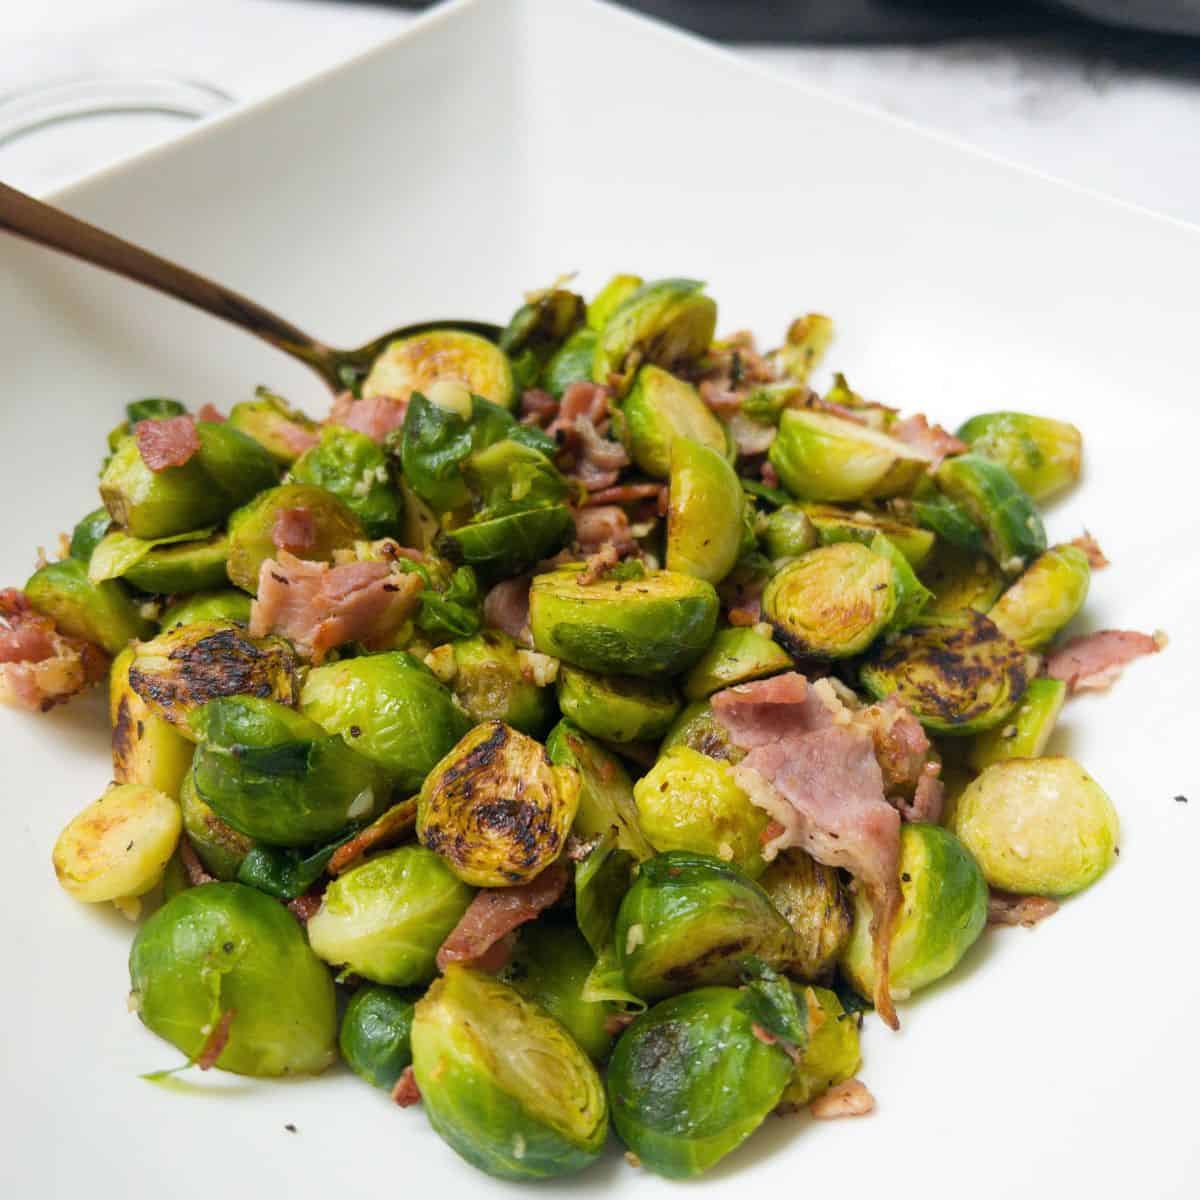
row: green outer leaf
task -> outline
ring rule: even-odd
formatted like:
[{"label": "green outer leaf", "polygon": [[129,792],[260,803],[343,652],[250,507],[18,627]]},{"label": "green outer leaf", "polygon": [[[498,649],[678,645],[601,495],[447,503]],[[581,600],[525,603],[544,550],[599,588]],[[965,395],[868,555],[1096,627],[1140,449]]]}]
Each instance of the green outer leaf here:
[{"label": "green outer leaf", "polygon": [[121,530],[110,530],[93,549],[88,565],[88,579],[94,583],[122,577],[158,546],[203,540],[213,535],[216,527],[210,526],[206,528],[156,539],[143,539],[134,537]]}]

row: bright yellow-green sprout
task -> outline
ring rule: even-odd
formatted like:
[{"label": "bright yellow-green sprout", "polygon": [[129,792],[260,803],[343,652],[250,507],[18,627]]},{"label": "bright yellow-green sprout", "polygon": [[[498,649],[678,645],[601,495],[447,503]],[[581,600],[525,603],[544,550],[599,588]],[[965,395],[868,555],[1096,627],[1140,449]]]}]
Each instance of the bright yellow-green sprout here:
[{"label": "bright yellow-green sprout", "polygon": [[1086,554],[1073,544],[1054,546],[1038,557],[1020,577],[1010,586],[988,612],[988,616],[1001,632],[1026,650],[1040,650],[1081,610],[1089,589],[1091,568]]}]

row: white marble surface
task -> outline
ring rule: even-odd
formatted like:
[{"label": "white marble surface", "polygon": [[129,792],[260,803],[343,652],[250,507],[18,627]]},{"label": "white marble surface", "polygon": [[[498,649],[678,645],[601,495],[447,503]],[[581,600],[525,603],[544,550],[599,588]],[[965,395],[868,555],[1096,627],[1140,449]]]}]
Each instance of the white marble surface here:
[{"label": "white marble surface", "polygon": [[[935,47],[742,47],[738,51],[767,66],[866,105],[878,107],[1008,159],[1173,216],[1200,223],[1200,53],[1164,50],[1157,57],[1118,61],[1099,47],[1083,52],[1061,40],[1025,39],[963,41]],[[37,4],[0,4],[0,97],[71,77],[104,75],[199,80],[241,101],[264,97],[348,57],[409,24],[412,16],[390,9],[276,0],[42,0]],[[113,116],[57,126],[0,145],[0,178],[41,193],[179,131],[184,122],[171,116]]]}]

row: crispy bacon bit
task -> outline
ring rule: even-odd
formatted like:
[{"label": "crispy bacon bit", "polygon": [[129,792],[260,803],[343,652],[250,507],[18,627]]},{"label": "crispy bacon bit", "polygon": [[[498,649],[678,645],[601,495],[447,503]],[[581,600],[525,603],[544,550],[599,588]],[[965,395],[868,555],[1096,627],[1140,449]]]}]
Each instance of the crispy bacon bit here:
[{"label": "crispy bacon bit", "polygon": [[745,394],[731,388],[720,380],[705,380],[700,382],[698,389],[701,400],[716,414],[727,418],[739,412]]},{"label": "crispy bacon bit", "polygon": [[139,421],[135,428],[135,437],[142,460],[151,471],[160,472],[170,467],[182,467],[201,449],[194,418],[185,414],[175,417]]},{"label": "crispy bacon bit", "polygon": [[329,861],[327,869],[331,875],[337,876],[356,864],[368,853],[394,844],[409,833],[415,826],[417,807],[417,797],[413,797],[394,805],[368,826],[335,850]]},{"label": "crispy bacon bit", "polygon": [[580,415],[575,420],[573,428],[578,440],[577,460],[573,469],[567,473],[590,491],[597,491],[612,487],[619,477],[620,471],[631,462],[622,443],[601,436],[591,418],[586,415]]},{"label": "crispy bacon bit", "polygon": [[529,626],[529,602],[530,576],[524,575],[502,581],[491,588],[484,597],[483,614],[486,625],[504,632],[523,645],[532,647],[532,638]]},{"label": "crispy bacon bit", "polygon": [[185,834],[179,838],[178,849],[181,863],[190,886],[196,886],[216,882],[215,877],[208,872],[201,862],[188,835]]},{"label": "crispy bacon bit", "polygon": [[917,414],[894,423],[888,431],[892,437],[913,447],[930,459],[929,472],[934,471],[946,457],[966,453],[968,446],[937,424],[931,426],[924,414]]},{"label": "crispy bacon bit", "polygon": [[636,1018],[635,1014],[627,1012],[615,1012],[606,1017],[604,1025],[605,1032],[611,1036],[616,1037],[628,1027]]},{"label": "crispy bacon bit", "polygon": [[291,899],[286,903],[286,907],[301,924],[306,926],[310,919],[315,916],[321,905],[324,886],[314,888],[298,897]]},{"label": "crispy bacon bit", "polygon": [[391,1093],[393,1101],[399,1106],[405,1108],[415,1105],[421,1101],[421,1095],[415,1077],[413,1067],[409,1064],[401,1073]]},{"label": "crispy bacon bit", "polygon": [[34,610],[24,593],[16,589],[8,588],[0,592],[0,663],[39,662],[55,655],[56,627],[52,619]]},{"label": "crispy bacon bit", "polygon": [[632,532],[628,516],[622,508],[614,505],[606,505],[580,509],[573,512],[576,531],[576,540],[582,553],[589,555],[609,545],[613,546],[619,554],[633,553],[638,547]]},{"label": "crispy bacon bit", "polygon": [[718,589],[721,600],[725,607],[727,620],[732,626],[747,627],[755,625],[762,621],[761,597],[765,587],[765,580],[753,580],[746,582],[738,582],[727,578]]},{"label": "crispy bacon bit", "polygon": [[609,543],[602,547],[599,551],[589,556],[583,569],[576,578],[576,582],[581,586],[587,586],[599,581],[620,562],[620,555],[613,544]]},{"label": "crispy bacon bit", "polygon": [[319,443],[320,439],[319,434],[311,429],[290,421],[282,420],[273,428],[274,435],[292,455],[298,458]]},{"label": "crispy bacon bit", "polygon": [[646,482],[609,487],[590,493],[582,502],[583,507],[602,505],[633,503],[644,500],[658,500],[667,490],[666,485]]},{"label": "crispy bacon bit", "polygon": [[886,794],[905,820],[935,822],[940,818],[943,797],[939,762],[930,760],[931,745],[922,727],[909,710],[892,696],[882,702],[853,712],[849,721],[870,734],[883,775]]},{"label": "crispy bacon bit", "polygon": [[758,1023],[752,1022],[751,1029],[753,1036],[762,1043],[768,1045],[775,1045],[778,1041],[777,1037]]},{"label": "crispy bacon bit", "polygon": [[762,481],[767,487],[778,488],[780,483],[778,474],[772,463],[768,460],[764,460],[760,467],[760,477]]},{"label": "crispy bacon bit", "polygon": [[559,404],[557,415],[545,430],[552,438],[561,436],[560,441],[577,434],[578,417],[586,417],[597,431],[609,416],[609,393],[607,387],[586,381],[576,381],[566,388]]},{"label": "crispy bacon bit", "polygon": [[302,507],[280,509],[276,512],[271,535],[274,546],[278,549],[299,555],[312,550],[317,543],[317,531],[314,515],[309,509]]},{"label": "crispy bacon bit", "polygon": [[1101,569],[1110,565],[1110,560],[1106,557],[1097,540],[1089,531],[1085,530],[1084,534],[1072,540],[1070,544],[1078,548],[1084,552],[1092,569],[1096,570]]},{"label": "crispy bacon bit", "polygon": [[1021,926],[1030,928],[1058,912],[1059,904],[1050,898],[1038,896],[1020,896],[992,889],[989,894],[987,920],[989,925]]},{"label": "crispy bacon bit", "polygon": [[231,1008],[222,1012],[215,1026],[212,1028],[194,1062],[203,1072],[215,1066],[228,1041],[231,1026],[237,1010]]},{"label": "crispy bacon bit", "polygon": [[384,396],[374,396],[357,399],[349,392],[342,392],[335,400],[325,424],[341,425],[361,432],[381,443],[390,432],[402,426],[407,408],[407,400],[399,400]]},{"label": "crispy bacon bit", "polygon": [[1125,666],[1139,657],[1156,653],[1166,646],[1166,635],[1159,632],[1152,636],[1135,631],[1104,630],[1073,638],[1049,654],[1045,662],[1045,673],[1052,678],[1065,681],[1069,694],[1092,690],[1105,690],[1118,678]]},{"label": "crispy bacon bit", "polygon": [[[566,843],[565,856],[569,861],[577,863],[584,861],[595,848],[598,843],[602,840],[600,834],[590,838],[582,838],[574,834],[569,834]],[[605,765],[611,765],[606,761]]]},{"label": "crispy bacon bit", "polygon": [[197,411],[197,419],[213,423],[222,423],[226,421],[226,416],[212,404],[207,402]]},{"label": "crispy bacon bit", "polygon": [[559,405],[551,394],[539,388],[529,388],[522,393],[520,405],[520,418],[522,423],[536,425],[541,427],[552,421],[557,414]]},{"label": "crispy bacon bit", "polygon": [[929,761],[923,766],[911,800],[902,797],[895,801],[904,821],[936,824],[940,822],[944,806],[944,784],[940,777],[941,765],[935,761]]},{"label": "crispy bacon bit", "polygon": [[809,1104],[809,1112],[814,1118],[824,1120],[867,1115],[875,1109],[874,1097],[862,1082],[856,1079],[851,1079],[834,1085]]}]

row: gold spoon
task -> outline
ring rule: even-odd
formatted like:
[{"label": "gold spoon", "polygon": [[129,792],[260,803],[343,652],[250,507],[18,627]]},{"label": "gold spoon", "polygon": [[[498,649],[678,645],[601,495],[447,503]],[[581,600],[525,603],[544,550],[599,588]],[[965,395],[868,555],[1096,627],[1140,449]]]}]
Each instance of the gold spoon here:
[{"label": "gold spoon", "polygon": [[315,339],[288,322],[240,294],[0,182],[0,229],[62,252],[155,289],[242,328],[302,362],[316,372],[335,395],[348,388],[356,390],[378,356],[391,341],[434,329],[452,327],[496,341],[502,328],[490,323],[459,320],[431,321],[400,327],[354,350],[335,349]]}]

